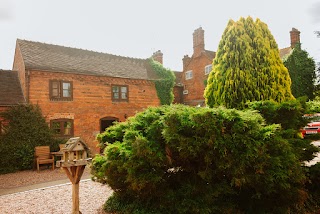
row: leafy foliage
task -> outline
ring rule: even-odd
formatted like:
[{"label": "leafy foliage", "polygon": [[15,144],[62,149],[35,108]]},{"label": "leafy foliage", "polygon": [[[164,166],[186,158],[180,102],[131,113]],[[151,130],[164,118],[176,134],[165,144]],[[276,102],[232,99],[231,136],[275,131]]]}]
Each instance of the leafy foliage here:
[{"label": "leafy foliage", "polygon": [[278,103],[274,101],[259,101],[248,103],[248,107],[255,110],[258,110],[266,120],[267,124],[280,124],[283,130],[294,129],[292,130],[298,131],[302,127],[306,125],[308,121],[303,116],[306,110],[306,100],[303,98],[299,98],[299,99],[287,101],[286,102]]},{"label": "leafy foliage", "polygon": [[316,98],[319,102],[320,98],[320,62],[318,62],[316,68],[317,66],[316,71],[316,76],[315,89],[314,93],[315,97],[315,100]]},{"label": "leafy foliage", "polygon": [[[313,208],[314,206],[314,210],[319,211],[320,207],[320,163],[317,163],[309,168],[307,172],[308,172],[308,176],[310,179],[310,180],[307,184],[307,189],[311,196],[310,197],[310,204]],[[316,213],[315,211],[314,213]]]},{"label": "leafy foliage", "polygon": [[173,89],[175,81],[175,77],[174,73],[170,70],[163,67],[162,64],[150,58],[149,62],[154,71],[155,71],[160,78],[161,79],[155,80],[155,84],[158,96],[162,105],[168,105],[172,103],[174,97],[173,93]]},{"label": "leafy foliage", "polygon": [[299,97],[306,96],[310,99],[314,99],[314,93],[315,89],[314,85],[316,77],[315,70],[315,64],[314,60],[310,57],[306,51],[301,49],[301,44],[297,44],[292,53],[283,64],[288,68],[292,83],[291,87],[292,93],[295,97]]},{"label": "leafy foliage", "polygon": [[108,183],[115,192],[113,196],[106,203],[106,208],[109,212],[128,213],[284,213],[302,206],[306,200],[304,187],[305,177],[303,171],[291,145],[281,137],[278,125],[264,125],[264,120],[261,115],[252,110],[240,111],[232,109],[216,108],[211,109],[190,107],[179,105],[172,105],[148,109],[123,123],[118,123],[99,136],[102,145],[107,144],[103,155],[97,155],[93,161],[93,173],[98,181]]},{"label": "leafy foliage", "polygon": [[42,145],[50,145],[52,150],[57,150],[58,146],[61,141],[54,139],[52,134],[42,115],[40,107],[32,105],[20,105],[16,106],[13,106],[6,111],[1,113],[0,117],[9,122],[5,127],[5,133],[0,136],[0,174],[3,173],[13,172],[17,170],[31,169],[33,167],[34,155],[34,147]]},{"label": "leafy foliage", "polygon": [[320,100],[315,100],[313,101],[308,101],[307,104],[307,108],[306,113],[312,114],[313,113],[320,113]]},{"label": "leafy foliage", "polygon": [[246,18],[242,18],[236,22],[230,20],[223,34],[219,44],[216,56],[213,62],[213,71],[209,74],[208,81],[204,96],[206,100],[206,104],[210,107],[222,105],[228,108],[236,108],[240,109],[244,108],[246,102],[250,101],[271,100],[278,102],[295,99],[290,92],[291,81],[288,71],[283,64],[280,58],[279,53],[278,46],[275,41],[266,24],[257,19],[255,21],[250,17]]},{"label": "leafy foliage", "polygon": [[266,124],[280,124],[281,128],[280,133],[282,137],[288,140],[295,152],[301,163],[312,160],[315,152],[320,151],[316,147],[311,144],[312,137],[316,137],[316,135],[310,137],[306,137],[306,139],[302,139],[300,129],[305,126],[309,122],[308,118],[303,117],[306,111],[307,106],[306,103],[306,99],[302,98],[298,99],[281,103],[280,104],[273,101],[260,101],[252,102],[248,104],[249,108],[254,110],[258,110],[263,116],[266,120]]}]

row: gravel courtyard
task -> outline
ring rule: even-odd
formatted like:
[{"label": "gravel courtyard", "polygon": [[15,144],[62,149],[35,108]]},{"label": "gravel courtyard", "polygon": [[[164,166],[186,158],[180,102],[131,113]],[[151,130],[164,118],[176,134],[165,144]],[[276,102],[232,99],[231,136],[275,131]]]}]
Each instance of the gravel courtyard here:
[{"label": "gravel courtyard", "polygon": [[[15,188],[27,187],[31,185],[44,184],[47,182],[56,181],[62,181],[61,184],[33,189],[21,192],[17,192],[12,194],[8,194],[0,195],[0,213],[3,214],[60,214],[67,214],[71,213],[72,205],[72,185],[68,181],[66,175],[59,169],[54,170],[42,170],[38,173],[32,170],[6,174],[4,175],[0,175],[0,193]],[[107,198],[111,196],[112,192],[111,187],[95,182],[91,181],[90,176],[89,169],[86,169],[83,176],[88,179],[80,181],[80,211],[84,214],[104,214],[103,210],[101,209]]]}]

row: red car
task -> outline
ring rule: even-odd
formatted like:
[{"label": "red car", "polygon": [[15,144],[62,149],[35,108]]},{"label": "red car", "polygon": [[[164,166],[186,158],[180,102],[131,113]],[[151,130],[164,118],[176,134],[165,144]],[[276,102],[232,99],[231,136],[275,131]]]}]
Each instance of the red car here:
[{"label": "red car", "polygon": [[306,135],[311,134],[315,134],[320,133],[320,122],[310,122],[312,123],[308,123],[307,126],[304,127],[301,131],[303,138]]}]

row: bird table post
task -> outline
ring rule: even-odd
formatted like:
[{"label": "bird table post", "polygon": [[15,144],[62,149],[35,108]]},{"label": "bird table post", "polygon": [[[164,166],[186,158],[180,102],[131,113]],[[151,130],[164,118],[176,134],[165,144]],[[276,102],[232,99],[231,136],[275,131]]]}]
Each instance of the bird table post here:
[{"label": "bird table post", "polygon": [[73,203],[72,210],[72,214],[79,214],[81,213],[79,209],[79,184],[80,180],[85,168],[85,164],[80,166],[62,167],[63,169],[66,173],[68,177],[72,184],[72,199]]},{"label": "bird table post", "polygon": [[65,147],[61,149],[63,156],[62,160],[57,161],[57,167],[62,167],[72,184],[72,203],[73,201],[72,210],[72,214],[81,214],[79,207],[79,184],[86,165],[92,159],[88,157],[88,146],[78,137],[70,138],[65,145]]}]

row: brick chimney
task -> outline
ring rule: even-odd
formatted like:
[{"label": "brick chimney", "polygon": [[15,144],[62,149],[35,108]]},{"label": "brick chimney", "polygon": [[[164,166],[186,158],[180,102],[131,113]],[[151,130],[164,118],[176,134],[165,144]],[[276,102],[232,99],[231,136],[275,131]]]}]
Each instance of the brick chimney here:
[{"label": "brick chimney", "polygon": [[291,32],[290,30],[291,47],[292,48],[293,48],[297,45],[296,44],[300,43],[300,31],[295,28],[292,28]]},{"label": "brick chimney", "polygon": [[198,56],[203,52],[204,52],[205,48],[204,41],[204,31],[201,26],[200,28],[196,29],[193,34],[193,47],[194,51],[193,56],[197,57]]},{"label": "brick chimney", "polygon": [[183,70],[185,70],[191,59],[188,55],[184,55],[184,58],[182,59],[183,63]]},{"label": "brick chimney", "polygon": [[153,60],[154,60],[162,64],[163,64],[163,53],[159,50],[155,52],[154,52],[152,56]]}]

